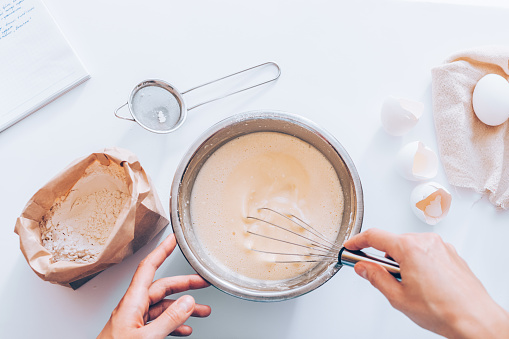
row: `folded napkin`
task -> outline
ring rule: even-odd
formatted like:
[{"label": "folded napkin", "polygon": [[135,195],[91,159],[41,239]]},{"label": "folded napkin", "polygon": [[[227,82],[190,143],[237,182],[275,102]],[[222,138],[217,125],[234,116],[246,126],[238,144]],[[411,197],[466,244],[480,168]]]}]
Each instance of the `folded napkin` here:
[{"label": "folded napkin", "polygon": [[476,117],[472,105],[472,95],[476,84],[485,74],[498,74],[509,80],[509,46],[487,46],[458,52],[448,58],[444,64],[432,69],[432,90],[434,119],[440,156],[448,179],[449,183],[455,186],[471,188],[482,194],[487,194],[490,200],[494,205],[505,209],[509,208],[509,121],[497,127],[486,126]]}]

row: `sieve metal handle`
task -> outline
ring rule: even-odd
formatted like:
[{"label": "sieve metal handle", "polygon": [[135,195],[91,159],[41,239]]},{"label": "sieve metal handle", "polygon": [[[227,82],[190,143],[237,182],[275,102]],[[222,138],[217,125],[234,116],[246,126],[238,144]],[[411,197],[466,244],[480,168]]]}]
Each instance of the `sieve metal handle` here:
[{"label": "sieve metal handle", "polygon": [[362,251],[353,251],[346,249],[344,246],[340,251],[338,257],[339,263],[346,266],[354,267],[356,263],[362,261],[375,263],[383,267],[392,275],[398,280],[402,281],[401,280],[400,268],[398,263],[394,261],[387,258],[376,255],[366,253]]},{"label": "sieve metal handle", "polygon": [[197,89],[220,81],[237,75],[248,71],[268,65],[272,65],[276,67],[277,71],[278,72],[276,76],[266,81],[235,91],[203,102],[188,108],[188,111],[211,102],[219,100],[238,93],[260,86],[269,83],[278,79],[281,74],[281,70],[279,66],[274,62],[266,62],[237,72],[206,83],[200,85],[192,88],[186,91],[182,92],[183,95]]},{"label": "sieve metal handle", "polygon": [[119,107],[114,111],[115,116],[118,118],[130,121],[135,121],[135,119],[131,117],[132,118],[120,116],[118,113],[118,111],[127,105],[128,105],[127,101],[126,103]]}]

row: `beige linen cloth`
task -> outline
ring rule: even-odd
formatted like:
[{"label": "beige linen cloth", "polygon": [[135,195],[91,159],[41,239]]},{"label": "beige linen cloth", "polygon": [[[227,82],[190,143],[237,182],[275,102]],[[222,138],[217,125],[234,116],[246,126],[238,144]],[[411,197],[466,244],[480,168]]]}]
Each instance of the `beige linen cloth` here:
[{"label": "beige linen cloth", "polygon": [[458,52],[449,57],[444,64],[432,69],[432,90],[434,119],[440,155],[449,183],[455,186],[471,188],[482,194],[487,194],[490,200],[494,205],[505,209],[509,208],[509,121],[497,127],[486,126],[476,117],[472,105],[472,94],[476,84],[485,74],[498,74],[509,80],[509,46],[486,46]]}]

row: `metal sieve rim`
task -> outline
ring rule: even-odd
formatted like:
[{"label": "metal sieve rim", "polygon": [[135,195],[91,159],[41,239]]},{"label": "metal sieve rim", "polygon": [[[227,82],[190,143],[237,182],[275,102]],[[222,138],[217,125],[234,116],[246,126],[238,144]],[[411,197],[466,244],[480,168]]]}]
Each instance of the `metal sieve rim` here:
[{"label": "metal sieve rim", "polygon": [[[147,79],[137,84],[132,90],[128,100],[128,107],[132,117],[139,125],[149,131],[159,134],[165,134],[170,133],[174,131],[180,127],[185,121],[187,116],[187,108],[184,100],[180,92],[176,88],[176,87],[165,81],[157,79]],[[179,105],[180,109],[179,119],[175,125],[170,129],[153,129],[147,126],[140,121],[137,116],[133,107],[132,103],[135,95],[142,89],[150,86],[154,86],[159,87],[169,92],[177,101]]]}]

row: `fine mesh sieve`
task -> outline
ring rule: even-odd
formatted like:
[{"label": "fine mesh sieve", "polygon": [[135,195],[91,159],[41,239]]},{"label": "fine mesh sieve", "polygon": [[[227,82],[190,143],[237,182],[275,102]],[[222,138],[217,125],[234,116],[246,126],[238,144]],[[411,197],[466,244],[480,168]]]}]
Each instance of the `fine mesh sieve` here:
[{"label": "fine mesh sieve", "polygon": [[[269,83],[278,79],[281,73],[280,67],[275,62],[266,62],[217,79],[192,88],[183,92],[179,92],[173,85],[161,80],[145,80],[135,86],[131,93],[127,102],[115,110],[115,117],[122,119],[136,122],[142,127],[152,132],[161,134],[168,133],[176,130],[184,123],[188,111],[211,102],[230,96],[237,93]],[[214,98],[200,103],[187,109],[183,96],[192,91],[220,81],[264,66],[270,66],[275,67],[277,71],[277,75],[270,79],[261,82]],[[119,110],[126,106],[128,106],[131,117],[125,117],[118,114]]]}]

